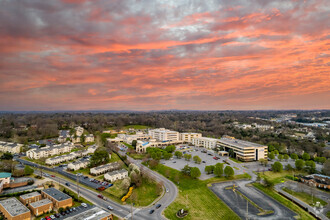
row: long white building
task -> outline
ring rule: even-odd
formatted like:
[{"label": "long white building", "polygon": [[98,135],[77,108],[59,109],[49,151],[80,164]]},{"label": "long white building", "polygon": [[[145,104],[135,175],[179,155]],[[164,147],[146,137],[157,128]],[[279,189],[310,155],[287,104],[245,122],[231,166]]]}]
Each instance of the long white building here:
[{"label": "long white building", "polygon": [[170,140],[175,141],[180,139],[179,136],[179,132],[175,131],[173,131],[163,128],[159,128],[157,129],[153,129],[148,131],[148,134],[154,139],[156,139],[162,141],[168,141]]},{"label": "long white building", "polygon": [[217,143],[218,139],[205,137],[200,137],[198,138],[192,138],[192,144],[199,147],[203,147],[209,149],[215,148],[217,145]]},{"label": "long white building", "polygon": [[20,153],[21,149],[21,148],[23,145],[24,144],[13,143],[0,141],[0,151],[3,152],[10,152],[12,154]]},{"label": "long white building", "polygon": [[31,158],[32,159],[38,159],[52,156],[64,153],[72,152],[70,151],[75,147],[72,142],[67,142],[67,143],[51,146],[47,146],[42,148],[36,149],[32,149],[26,152],[27,157]]},{"label": "long white building", "polygon": [[180,133],[180,140],[183,140],[181,141],[192,143],[192,139],[195,138],[201,138],[202,136],[202,134],[200,133]]}]

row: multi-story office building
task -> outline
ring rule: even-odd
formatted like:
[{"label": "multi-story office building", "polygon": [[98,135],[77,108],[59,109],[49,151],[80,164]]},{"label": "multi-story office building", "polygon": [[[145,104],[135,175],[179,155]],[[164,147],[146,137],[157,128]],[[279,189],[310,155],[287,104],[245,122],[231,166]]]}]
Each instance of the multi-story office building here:
[{"label": "multi-story office building", "polygon": [[36,216],[42,215],[43,214],[47,212],[50,212],[53,208],[53,202],[51,200],[47,199],[43,199],[29,204],[29,207],[32,213]]},{"label": "multi-story office building", "polygon": [[180,140],[183,140],[181,141],[192,143],[192,139],[195,138],[201,138],[202,136],[202,134],[200,133],[180,133]]},{"label": "multi-story office building", "polygon": [[52,201],[55,209],[70,207],[72,206],[72,198],[66,194],[52,187],[53,188],[49,188],[42,191],[41,193],[43,197],[48,199]]},{"label": "multi-story office building", "polygon": [[179,132],[175,131],[172,131],[164,128],[160,128],[156,129],[153,129],[148,131],[148,134],[153,138],[162,141],[170,141],[170,140],[174,141],[179,140]]},{"label": "multi-story office building", "polygon": [[41,194],[37,192],[32,192],[30,193],[24,194],[19,197],[19,200],[25,205],[41,200],[42,198]]},{"label": "multi-story office building", "polygon": [[233,138],[222,138],[218,140],[217,145],[218,147],[222,147],[225,151],[230,151],[228,150],[232,149],[234,153],[234,157],[235,157],[240,160],[245,161],[254,161],[262,159],[267,159],[267,151],[268,147],[267,146],[254,143]]},{"label": "multi-story office building", "polygon": [[4,216],[7,220],[30,220],[31,216],[31,214],[30,210],[17,199],[15,197],[11,197],[11,198],[3,200],[0,200],[0,211]]},{"label": "multi-story office building", "polygon": [[192,138],[192,144],[199,147],[203,147],[209,149],[215,148],[217,143],[218,139],[205,137],[201,137],[197,138]]}]

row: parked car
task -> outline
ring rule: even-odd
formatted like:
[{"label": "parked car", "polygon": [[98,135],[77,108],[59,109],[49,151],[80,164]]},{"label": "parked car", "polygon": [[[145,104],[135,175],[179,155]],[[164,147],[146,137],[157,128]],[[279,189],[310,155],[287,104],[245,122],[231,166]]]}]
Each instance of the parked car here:
[{"label": "parked car", "polygon": [[173,163],[176,163],[176,161],[173,161]]},{"label": "parked car", "polygon": [[87,208],[87,204],[85,203],[81,203],[81,206]]},{"label": "parked car", "polygon": [[112,187],[114,185],[112,183],[108,185],[108,187]]},{"label": "parked car", "polygon": [[156,206],[156,210],[157,209],[161,207],[161,204],[157,204]]},{"label": "parked car", "polygon": [[65,213],[68,214],[71,212],[68,210],[66,210]]},{"label": "parked car", "polygon": [[153,214],[154,212],[154,210],[150,210],[149,213],[149,214]]},{"label": "parked car", "polygon": [[97,195],[99,198],[103,199],[104,198],[103,195],[99,195],[101,194]]},{"label": "parked car", "polygon": [[69,183],[65,183],[66,186],[70,186],[70,184]]},{"label": "parked car", "polygon": [[71,208],[74,210],[72,211],[76,211],[76,208],[75,207]]},{"label": "parked car", "polygon": [[55,177],[55,175],[51,175],[51,177]]},{"label": "parked car", "polygon": [[59,212],[58,214],[57,212],[55,215],[56,218],[59,218],[60,216]]},{"label": "parked car", "polygon": [[84,176],[84,179],[87,179],[88,177],[89,176]]},{"label": "parked car", "polygon": [[51,219],[55,219],[56,217],[53,215],[50,216]]},{"label": "parked car", "polygon": [[202,161],[202,163],[206,163],[206,161]]},{"label": "parked car", "polygon": [[62,213],[61,211],[61,215],[64,216],[67,214],[63,211]]},{"label": "parked car", "polygon": [[112,210],[114,209],[110,206],[106,207],[110,210]]},{"label": "parked car", "polygon": [[101,191],[105,190],[105,187],[103,186],[99,187],[98,186],[97,190]]}]

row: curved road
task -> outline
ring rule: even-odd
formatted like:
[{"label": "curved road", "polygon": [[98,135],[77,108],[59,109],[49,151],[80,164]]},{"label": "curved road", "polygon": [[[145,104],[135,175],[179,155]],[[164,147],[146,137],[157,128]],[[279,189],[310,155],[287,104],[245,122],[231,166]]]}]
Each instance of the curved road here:
[{"label": "curved road", "polygon": [[[174,183],[158,173],[153,171],[141,164],[141,162],[128,157],[130,161],[140,167],[143,167],[144,170],[148,171],[148,174],[158,182],[163,182],[164,186],[169,192],[165,192],[163,196],[156,202],[147,207],[136,208],[128,205],[122,205],[111,200],[104,200],[97,197],[98,193],[93,191],[86,188],[81,184],[79,184],[79,192],[81,196],[89,200],[94,204],[106,209],[109,205],[113,207],[112,213],[119,217],[126,219],[131,218],[131,209],[133,212],[133,219],[149,219],[151,220],[166,219],[162,214],[163,210],[167,207],[174,201],[178,194],[178,190]],[[47,177],[63,185],[67,182],[71,182],[70,186],[65,187],[69,188],[77,193],[77,189],[76,182],[73,180],[69,181],[60,177],[56,176],[57,177]],[[40,167],[40,165],[22,159],[16,158],[16,160],[24,164],[29,165],[35,167]],[[157,203],[163,205],[158,209],[154,208]],[[151,209],[155,210],[153,214],[149,214]],[[42,172],[47,173],[45,170]]]}]

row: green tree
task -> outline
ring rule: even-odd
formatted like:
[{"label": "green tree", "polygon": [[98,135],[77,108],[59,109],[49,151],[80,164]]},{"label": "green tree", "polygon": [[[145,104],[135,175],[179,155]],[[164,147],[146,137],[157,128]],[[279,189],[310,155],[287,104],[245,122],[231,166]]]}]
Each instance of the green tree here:
[{"label": "green tree", "polygon": [[83,133],[80,138],[80,142],[83,143],[85,142],[85,135]]},{"label": "green tree", "polygon": [[165,152],[163,153],[163,157],[165,160],[169,160],[172,156],[172,153]]},{"label": "green tree", "polygon": [[174,152],[176,148],[174,145],[170,145],[166,147],[165,150],[166,151],[170,153]]},{"label": "green tree", "polygon": [[289,156],[291,156],[291,159],[296,160],[298,159],[298,155],[295,153],[293,153]]},{"label": "green tree", "polygon": [[187,165],[185,165],[184,168],[181,169],[181,171],[183,174],[190,175],[191,167]]},{"label": "green tree", "polygon": [[281,153],[280,155],[279,153],[278,158],[280,161],[283,160],[284,157]]},{"label": "green tree", "polygon": [[92,167],[99,166],[97,165],[108,163],[110,160],[109,155],[105,148],[104,147],[100,147],[96,149],[94,153],[90,159],[90,166]]},{"label": "green tree", "polygon": [[184,154],[184,157],[186,161],[190,161],[192,156],[191,154]]},{"label": "green tree", "polygon": [[306,161],[309,160],[310,160],[310,155],[309,154],[305,152],[302,156],[302,159]]},{"label": "green tree", "polygon": [[213,172],[216,176],[221,177],[222,176],[224,171],[223,170],[223,163],[217,163],[214,168],[214,171]]},{"label": "green tree", "polygon": [[279,151],[278,150],[274,150],[274,154],[277,155],[279,154]]},{"label": "green tree", "polygon": [[302,170],[304,166],[304,161],[301,159],[299,159],[295,161],[295,166],[297,170]]},{"label": "green tree", "polygon": [[272,189],[274,186],[274,182],[268,179],[269,178],[264,178],[264,183],[266,187]]},{"label": "green tree", "polygon": [[323,164],[325,163],[326,159],[325,157],[317,157],[313,160],[315,160],[315,162]]},{"label": "green tree", "polygon": [[12,160],[13,159],[13,155],[9,152],[5,152],[1,157],[2,160]]},{"label": "green tree", "polygon": [[183,155],[181,151],[177,151],[176,150],[175,155],[178,159],[182,158],[182,154]]},{"label": "green tree", "polygon": [[288,160],[289,159],[289,155],[287,154],[285,154],[284,157],[285,160]]},{"label": "green tree", "polygon": [[200,157],[196,155],[196,156],[193,157],[194,162],[198,164],[200,164],[202,160],[201,159]]},{"label": "green tree", "polygon": [[132,147],[133,145],[134,149],[136,149],[137,141],[138,140],[133,140],[132,143]]},{"label": "green tree", "polygon": [[226,166],[224,170],[224,173],[227,178],[230,178],[234,176],[234,171],[232,167],[228,166]]},{"label": "green tree", "polygon": [[269,146],[268,144],[268,152],[271,152],[275,150],[275,147],[274,146],[270,144]]},{"label": "green tree", "polygon": [[274,152],[270,152],[270,154],[268,156],[269,159],[273,160],[275,157],[275,156]]},{"label": "green tree", "polygon": [[293,167],[289,164],[287,164],[285,168],[288,172],[289,171],[293,170]]},{"label": "green tree", "polygon": [[330,159],[327,159],[323,165],[323,171],[326,175],[330,175]]},{"label": "green tree", "polygon": [[34,173],[34,171],[31,167],[27,166],[25,166],[24,169],[24,174],[26,175],[30,175]]},{"label": "green tree", "polygon": [[234,151],[232,150],[234,149],[229,149],[228,153],[231,158],[232,156],[232,159],[235,155]]},{"label": "green tree", "polygon": [[277,161],[278,162],[275,162],[272,166],[272,170],[275,172],[281,172],[283,169],[283,167],[281,163]]},{"label": "green tree", "polygon": [[208,175],[209,174],[213,173],[214,170],[214,166],[210,165],[209,166],[205,166],[205,171]]},{"label": "green tree", "polygon": [[201,173],[199,169],[200,168],[194,167],[192,167],[190,171],[190,175],[192,178],[196,178],[200,177]]}]

